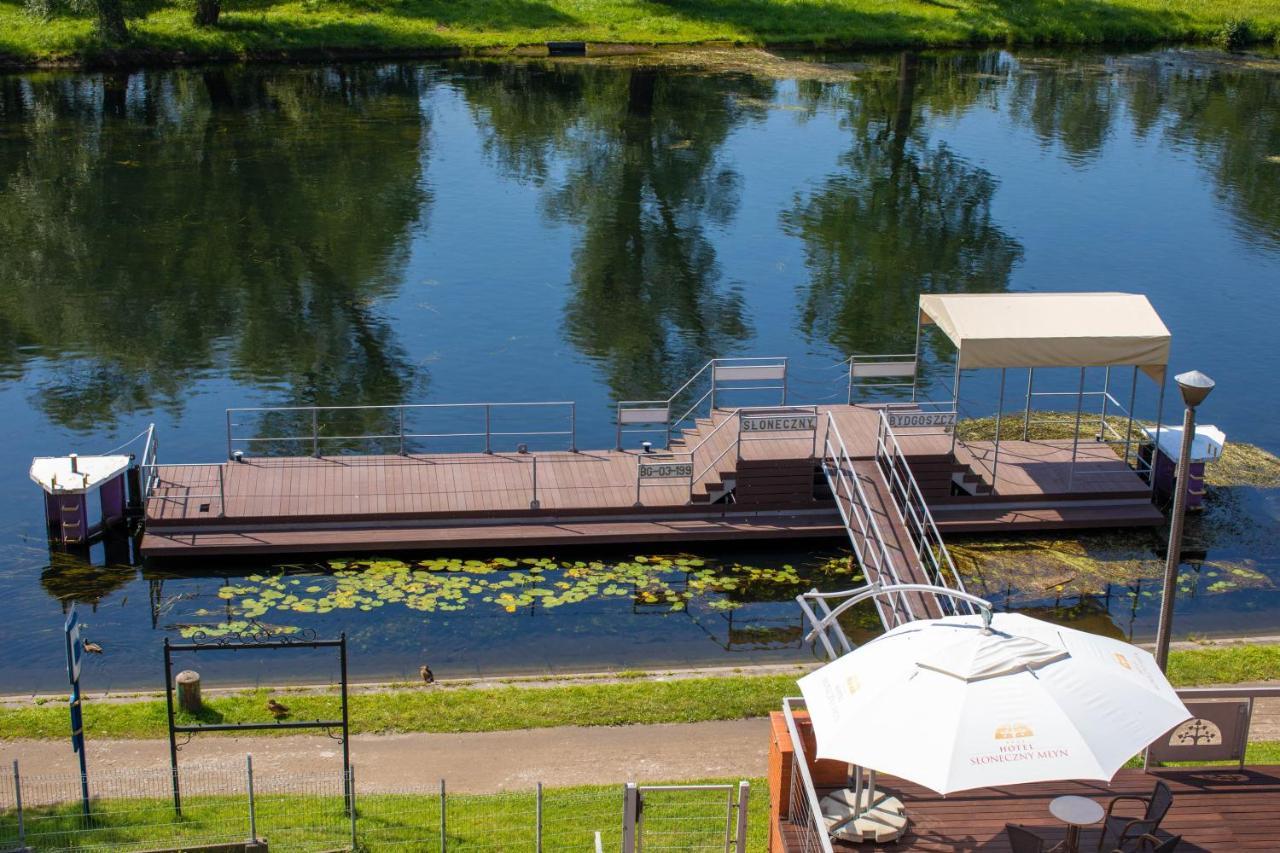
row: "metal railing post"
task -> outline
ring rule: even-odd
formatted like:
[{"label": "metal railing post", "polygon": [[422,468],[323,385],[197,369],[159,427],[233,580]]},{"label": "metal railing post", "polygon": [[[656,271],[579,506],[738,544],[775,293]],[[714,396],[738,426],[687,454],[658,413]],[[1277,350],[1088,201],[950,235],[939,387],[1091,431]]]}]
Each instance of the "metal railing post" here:
[{"label": "metal railing post", "polygon": [[961,384],[962,374],[962,370],[960,364],[959,354],[957,353],[953,390],[953,407],[956,412],[956,422],[952,429],[950,453],[954,455],[958,433],[959,421],[959,392]]},{"label": "metal railing post", "polygon": [[[229,407],[226,411],[226,430],[227,458],[231,459],[233,454],[232,441],[232,413]],[[146,449],[144,446],[144,458]]]},{"label": "metal railing post", "polygon": [[320,454],[318,444],[318,409],[312,407],[312,433],[313,457],[320,458]]},{"label": "metal railing post", "polygon": [[218,465],[219,507],[219,517],[225,517],[226,513],[225,486],[224,477],[225,465]]},{"label": "metal railing post", "polygon": [[21,787],[19,768],[19,762],[15,759],[13,762],[13,780],[15,799],[17,830],[17,840],[19,849],[25,849],[25,829]]},{"label": "metal railing post", "polygon": [[788,358],[784,357],[782,360],[783,365],[782,388],[782,405],[787,405],[788,389]]},{"label": "metal railing post", "polygon": [[538,498],[537,458],[536,454],[532,459],[532,498],[528,507],[532,510],[536,510],[540,508],[540,502]]},{"label": "metal railing post", "polygon": [[1131,392],[1128,409],[1128,414],[1125,437],[1124,462],[1126,466],[1129,464],[1129,456],[1131,445],[1138,380],[1138,367],[1134,365],[1131,380]]},{"label": "metal railing post", "polygon": [[484,454],[492,454],[491,443],[491,406],[487,403],[484,408],[485,412],[485,441]]},{"label": "metal railing post", "polygon": [[1002,416],[1005,391],[1007,368],[1001,368],[997,411],[995,422],[994,453],[992,468],[992,495],[998,494],[998,482],[997,477],[1001,436]]},{"label": "metal railing post", "polygon": [[1028,375],[1022,437],[1022,441],[1027,441],[1029,436],[1029,426],[1033,389],[1034,367],[1028,369]]},{"label": "metal railing post", "polygon": [[404,418],[404,406],[397,407],[398,419],[399,445],[399,455],[406,456],[406,444]]},{"label": "metal railing post", "polygon": [[256,824],[256,807],[252,758],[251,754],[246,754],[246,783],[248,803],[249,833],[251,842],[256,843],[258,839]]},{"label": "metal railing post", "polygon": [[447,802],[446,789],[446,781],[442,778],[440,782],[440,849],[441,853],[445,853],[447,846],[447,813],[446,806]]},{"label": "metal railing post", "polygon": [[1071,492],[1073,487],[1074,471],[1076,465],[1083,401],[1086,373],[1086,368],[1082,367],[1080,371],[1080,376],[1077,397],[1077,403],[1071,460],[1068,476],[1067,492]]},{"label": "metal railing post", "polygon": [[709,394],[710,408],[710,413],[714,413],[716,406],[716,365],[717,359],[712,359],[710,363],[711,369],[711,385]]},{"label": "metal railing post", "polygon": [[535,832],[535,853],[542,853],[543,847],[543,784],[539,781],[536,786],[535,817],[536,817]]},{"label": "metal railing post", "polygon": [[[615,408],[615,451],[622,451],[622,404],[620,401]],[[668,436],[670,434],[668,426]]]},{"label": "metal railing post", "polygon": [[356,795],[354,781],[354,766],[350,765],[344,773],[349,805],[348,809],[350,825],[350,834],[351,848],[354,853],[358,847]]},{"label": "metal railing post", "polygon": [[1106,433],[1106,417],[1109,393],[1111,366],[1105,368],[1102,398],[1100,424],[1098,437],[1100,441],[1105,441]]},{"label": "metal railing post", "polygon": [[[636,493],[634,507],[642,507],[641,492],[641,467],[643,463],[641,456],[637,456],[636,479]],[[691,479],[690,488],[690,495],[692,500],[692,493],[693,485]],[[692,461],[692,453],[691,458]]]},{"label": "metal railing post", "polygon": [[622,853],[636,853],[637,847],[637,819],[640,808],[640,804],[637,786],[635,782],[627,782],[624,788],[623,823]]},{"label": "metal railing post", "polygon": [[736,835],[734,849],[734,853],[746,853],[747,849],[746,844],[747,838],[748,812],[750,785],[746,780],[741,780],[738,787]]},{"label": "metal railing post", "polygon": [[576,401],[570,404],[570,443],[569,452],[573,453],[577,453],[576,438]]}]

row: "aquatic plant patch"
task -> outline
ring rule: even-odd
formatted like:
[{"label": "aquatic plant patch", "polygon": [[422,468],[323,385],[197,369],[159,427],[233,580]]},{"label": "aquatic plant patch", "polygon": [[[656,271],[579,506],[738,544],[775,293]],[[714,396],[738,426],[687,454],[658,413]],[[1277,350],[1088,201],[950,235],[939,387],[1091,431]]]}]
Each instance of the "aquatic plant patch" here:
[{"label": "aquatic plant patch", "polygon": [[289,570],[251,575],[222,587],[216,595],[227,604],[216,612],[204,606],[192,612],[193,617],[217,617],[216,621],[181,621],[175,626],[185,638],[223,636],[258,626],[293,629],[288,617],[344,611],[370,612],[390,605],[425,614],[457,612],[480,606],[512,614],[528,609],[554,610],[590,601],[615,600],[637,608],[679,613],[695,603],[712,611],[729,612],[759,600],[788,601],[810,586],[852,586],[859,577],[850,558],[832,558],[801,571],[791,564],[763,567],[733,563],[722,565],[695,556],[681,555],[640,555],[623,562],[585,561],[563,562],[543,557],[478,559],[440,558],[407,561],[379,559],[329,561],[327,572]]}]

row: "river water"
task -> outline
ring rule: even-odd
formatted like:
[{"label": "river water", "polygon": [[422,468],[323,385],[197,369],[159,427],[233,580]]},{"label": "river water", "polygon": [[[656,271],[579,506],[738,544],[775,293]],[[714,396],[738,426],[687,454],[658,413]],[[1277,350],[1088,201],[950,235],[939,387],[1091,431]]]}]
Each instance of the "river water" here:
[{"label": "river water", "polygon": [[[106,690],[161,684],[160,639],[260,622],[282,630],[348,631],[356,677],[411,676],[426,662],[440,675],[809,659],[791,596],[809,584],[848,583],[839,548],[754,548],[683,554],[636,553],[487,555],[451,565],[447,555],[286,567],[214,564],[181,574],[95,551],[92,564],[47,552],[38,491],[25,476],[32,455],[104,451],[157,423],[163,461],[215,461],[224,455],[227,406],[576,399],[580,447],[610,445],[612,400],[664,397],[710,356],[787,355],[794,361],[792,401],[824,402],[843,395],[837,363],[850,353],[909,351],[920,291],[1126,290],[1147,293],[1174,335],[1174,371],[1199,368],[1220,381],[1202,416],[1238,440],[1280,451],[1276,293],[1280,275],[1280,73],[1274,59],[1167,50],[1121,54],[982,51],[759,60],[758,54],[600,61],[356,64],[0,76],[0,461],[0,692],[55,688],[64,683],[61,623],[73,601],[105,654],[90,661],[85,686]],[[1187,568],[1203,575],[1179,604],[1179,634],[1280,630],[1280,510],[1274,490],[1242,487],[1217,496],[1219,516]],[[1029,572],[986,586],[1053,617],[1140,639],[1152,633],[1155,609],[1148,588],[1064,599]],[[333,663],[300,655],[300,663],[265,657],[200,666],[212,679],[330,679]],[[976,376],[964,386],[970,413],[991,412],[993,378]],[[1132,541],[1154,564],[1158,536],[1138,533]]]}]

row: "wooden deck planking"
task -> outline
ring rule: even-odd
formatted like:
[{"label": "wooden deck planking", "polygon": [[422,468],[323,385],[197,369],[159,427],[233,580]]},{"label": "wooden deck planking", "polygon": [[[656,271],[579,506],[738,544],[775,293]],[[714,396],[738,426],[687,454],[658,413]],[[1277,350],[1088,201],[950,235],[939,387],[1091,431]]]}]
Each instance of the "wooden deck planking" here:
[{"label": "wooden deck planking", "polygon": [[[1280,850],[1280,767],[1247,767],[1242,774],[1233,770],[1162,770],[1150,775],[1140,770],[1121,770],[1109,785],[1102,782],[1061,782],[1020,785],[955,793],[945,798],[921,786],[882,775],[880,786],[903,799],[910,822],[907,836],[894,843],[873,846],[884,853],[924,853],[928,851],[988,851],[1002,853],[1010,850],[1005,829],[1006,822],[1021,823],[1056,844],[1065,837],[1065,827],[1048,813],[1049,800],[1066,794],[1090,797],[1105,807],[1111,798],[1122,794],[1148,796],[1157,778],[1168,782],[1174,793],[1174,804],[1163,823],[1161,836],[1182,835],[1181,851]],[[795,828],[783,822],[784,853],[802,851]],[[1080,850],[1092,852],[1098,846],[1099,830],[1091,827],[1082,834]],[[867,845],[832,842],[837,853],[868,849]]]},{"label": "wooden deck planking", "polygon": [[1021,495],[1066,494],[1074,490],[1092,495],[1119,494],[1140,496],[1150,491],[1110,444],[1081,441],[1075,449],[1076,464],[1074,477],[1070,474],[1074,443],[1068,440],[1019,441],[1001,441],[997,465],[994,442],[970,442],[956,445],[956,460],[969,464],[986,485],[996,484],[995,494],[991,499]]},{"label": "wooden deck planking", "polygon": [[[924,572],[920,561],[916,559],[913,541],[878,473],[877,464],[874,460],[860,460],[854,462],[855,474],[859,479],[870,505],[870,509],[884,539],[886,549],[898,572],[898,578],[886,579],[886,583],[928,584],[933,581]],[[923,618],[938,618],[943,615],[936,596],[930,594],[908,593],[906,597],[910,610],[908,617]],[[878,578],[867,577],[869,582]]]},{"label": "wooden deck planking", "polygon": [[[707,488],[725,483],[737,471],[736,430],[730,425],[721,429],[693,454],[696,473],[716,463],[694,490],[703,502],[691,505],[687,481],[646,481],[639,495],[644,507],[635,508],[638,453],[612,450],[537,454],[537,496],[541,509],[532,511],[534,456],[511,453],[258,458],[223,465],[226,516],[219,517],[217,466],[161,466],[162,483],[147,508],[147,525],[152,533],[245,530],[266,524],[293,526],[316,537],[318,524],[368,527],[362,537],[343,536],[371,548],[394,527],[439,529],[436,522],[448,519],[458,528],[495,521],[543,524],[553,532],[562,519],[593,514],[624,516],[683,513],[728,517],[762,509],[789,512],[787,490],[801,479],[781,472],[753,492],[750,507],[706,503]],[[863,486],[878,509],[882,529],[899,553],[911,548],[910,540],[873,471],[878,421],[877,409],[857,406],[829,406],[820,408],[819,449],[825,437],[825,413],[832,412],[851,455],[860,460]],[[1005,441],[1001,444],[1000,498],[1040,497],[1057,506],[1063,496],[1043,491],[1063,486],[1059,468],[1070,443]],[[755,466],[811,459],[814,441],[777,432],[742,441],[741,458]],[[980,507],[981,500],[961,499],[949,523],[954,530],[983,529],[982,524],[1008,525],[1011,511],[1003,507]],[[1072,518],[1031,509],[1012,513],[1026,527],[1102,526],[1104,511],[1091,512],[1081,505]],[[950,437],[903,429],[898,435],[907,454],[943,457],[950,452]],[[1106,490],[1116,496],[1143,486],[1107,446],[1089,443],[1078,452],[1100,465],[1123,469],[1123,488]],[[730,413],[718,412],[684,434],[685,453]],[[988,449],[978,442],[961,451],[970,455],[979,474]],[[148,536],[143,549],[164,547],[159,539]],[[285,537],[273,535],[269,550],[278,550]],[[200,532],[185,550],[199,550]],[[564,541],[579,541],[578,534],[564,533]],[[957,502],[947,500],[938,508],[950,510]],[[899,561],[899,568],[915,564],[914,559]],[[900,578],[905,582],[925,580],[913,576]],[[517,538],[532,536],[526,529]]]},{"label": "wooden deck planking", "polygon": [[143,546],[150,555],[159,557],[234,556],[266,552],[293,553],[320,553],[367,550],[421,550],[435,548],[460,549],[627,543],[670,543],[791,538],[833,538],[845,535],[840,523],[820,514],[803,515],[766,515],[753,518],[715,519],[704,518],[606,521],[560,521],[538,524],[474,524],[384,528],[292,529],[169,531],[162,529],[145,533]]}]

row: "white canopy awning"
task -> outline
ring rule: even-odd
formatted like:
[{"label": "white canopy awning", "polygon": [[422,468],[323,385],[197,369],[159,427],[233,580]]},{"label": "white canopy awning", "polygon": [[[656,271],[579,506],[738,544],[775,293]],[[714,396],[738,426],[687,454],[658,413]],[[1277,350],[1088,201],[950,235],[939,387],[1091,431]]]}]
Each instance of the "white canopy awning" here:
[{"label": "white canopy awning", "polygon": [[931,294],[919,296],[921,324],[936,324],[958,348],[960,368],[1137,366],[1157,381],[1162,381],[1169,354],[1170,333],[1145,296],[1137,294],[1104,292],[1096,293]]}]

